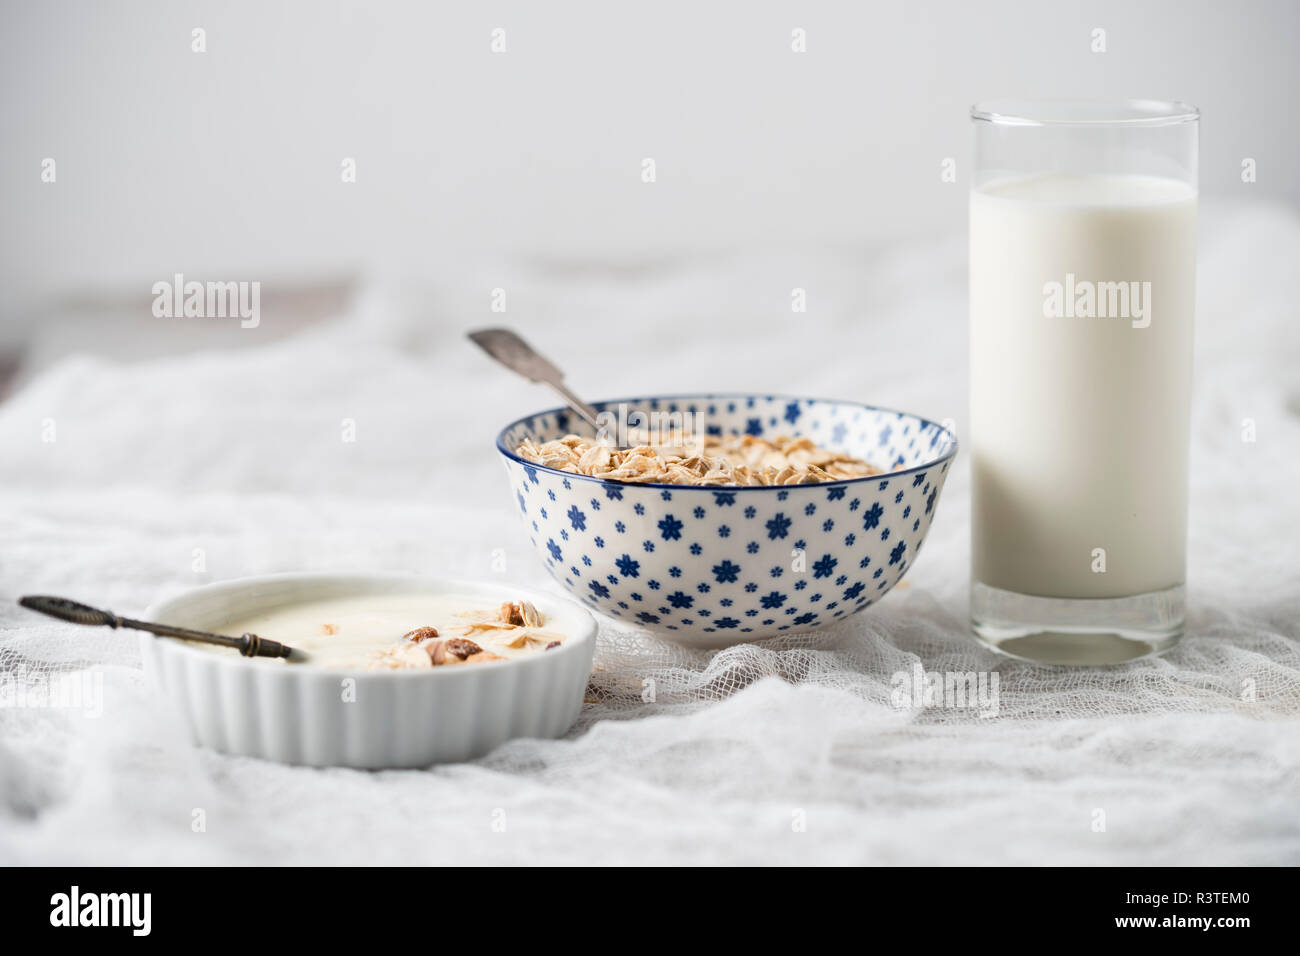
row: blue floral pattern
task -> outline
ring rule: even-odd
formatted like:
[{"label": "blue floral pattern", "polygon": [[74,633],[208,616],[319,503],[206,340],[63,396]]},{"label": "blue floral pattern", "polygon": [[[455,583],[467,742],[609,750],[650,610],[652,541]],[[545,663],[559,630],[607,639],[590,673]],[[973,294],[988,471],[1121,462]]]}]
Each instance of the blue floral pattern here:
[{"label": "blue floral pattern", "polygon": [[[795,434],[866,459],[893,474],[826,484],[726,489],[622,483],[569,474],[522,462],[512,452],[525,436],[541,442],[587,428],[565,412],[544,412],[507,426],[497,441],[509,476],[512,497],[533,545],[554,578],[588,606],[610,616],[695,646],[719,646],[823,626],[873,605],[901,579],[915,559],[935,513],[937,500],[957,448],[955,437],[941,425],[907,414],[853,403],[771,396],[707,396],[628,399],[629,407],[704,413],[707,431],[714,434]],[[618,401],[596,406],[616,408]]]}]

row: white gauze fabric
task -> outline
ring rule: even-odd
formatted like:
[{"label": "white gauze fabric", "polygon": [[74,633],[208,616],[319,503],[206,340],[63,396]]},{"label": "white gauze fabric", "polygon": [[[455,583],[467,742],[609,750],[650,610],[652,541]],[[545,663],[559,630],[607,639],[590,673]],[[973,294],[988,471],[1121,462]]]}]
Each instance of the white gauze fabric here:
[{"label": "white gauze fabric", "polygon": [[[274,571],[395,569],[485,577],[554,589],[520,528],[492,441],[502,423],[553,402],[542,390],[508,376],[462,340],[464,329],[501,321],[487,309],[492,287],[509,288],[508,320],[569,370],[571,384],[592,399],[652,391],[757,390],[857,399],[966,423],[965,240],[784,253],[758,251],[622,273],[466,266],[443,284],[376,284],[339,320],[267,345],[121,363],[69,353],[0,405],[0,661],[9,693],[53,675],[100,675],[102,708],[0,706],[0,863],[950,863],[1219,864],[1300,862],[1300,494],[1300,327],[1290,286],[1300,254],[1300,221],[1278,208],[1207,206],[1203,209],[1190,537],[1190,634],[1168,657],[1112,669],[1050,669],[1005,661],[975,646],[967,633],[968,467],[959,455],[922,554],[906,580],[879,605],[826,631],[710,653],[685,650],[602,620],[597,665],[581,720],[565,740],[515,740],[474,764],[382,773],[294,768],[194,749],[143,684],[134,636],[49,622],[13,605],[19,593],[65,594],[130,615],[161,596],[208,581]],[[894,674],[995,670],[1001,684],[996,716],[973,708],[896,706]],[[807,289],[808,313],[790,313],[791,288]],[[356,442],[341,441],[342,420],[355,421]]]}]

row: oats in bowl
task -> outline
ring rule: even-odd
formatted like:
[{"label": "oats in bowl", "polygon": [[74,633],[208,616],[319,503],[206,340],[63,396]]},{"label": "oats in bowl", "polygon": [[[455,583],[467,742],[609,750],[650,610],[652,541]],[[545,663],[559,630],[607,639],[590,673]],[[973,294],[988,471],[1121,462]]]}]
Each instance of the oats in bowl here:
[{"label": "oats in bowl", "polygon": [[708,486],[796,485],[860,478],[879,474],[882,470],[860,459],[821,447],[807,437],[778,436],[770,440],[749,434],[708,437],[692,446],[642,445],[622,450],[594,439],[571,435],[539,444],[527,437],[514,449],[522,459],[557,470],[610,480]]},{"label": "oats in bowl", "polygon": [[[883,598],[911,566],[920,550],[957,448],[954,434],[942,424],[903,412],[851,402],[769,395],[707,395],[651,396],[596,403],[597,413],[619,413],[623,406],[680,415],[691,423],[690,434],[715,440],[709,451],[737,449],[722,467],[672,460],[667,441],[652,456],[633,448],[614,461],[614,449],[598,449],[571,434],[591,434],[565,409],[546,410],[506,425],[496,440],[526,537],[554,579],[587,606],[625,623],[692,647],[716,647],[822,627],[864,610]],[[819,481],[794,476],[804,466]],[[664,474],[675,465],[692,474]],[[630,435],[618,447],[640,444]],[[837,480],[819,478],[812,466]],[[710,458],[703,448],[689,452]]]}]

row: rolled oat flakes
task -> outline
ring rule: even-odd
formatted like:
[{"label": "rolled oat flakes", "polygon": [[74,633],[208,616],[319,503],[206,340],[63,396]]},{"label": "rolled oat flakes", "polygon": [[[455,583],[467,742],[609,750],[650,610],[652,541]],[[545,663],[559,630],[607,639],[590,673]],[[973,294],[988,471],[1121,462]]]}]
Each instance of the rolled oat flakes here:
[{"label": "rolled oat flakes", "polygon": [[778,437],[770,440],[750,435],[710,436],[696,447],[642,445],[620,449],[572,434],[540,444],[526,438],[516,449],[516,453],[527,461],[565,472],[599,478],[631,482],[713,486],[738,486],[806,484],[866,477],[881,473],[880,469],[860,459],[820,447],[806,437]]}]

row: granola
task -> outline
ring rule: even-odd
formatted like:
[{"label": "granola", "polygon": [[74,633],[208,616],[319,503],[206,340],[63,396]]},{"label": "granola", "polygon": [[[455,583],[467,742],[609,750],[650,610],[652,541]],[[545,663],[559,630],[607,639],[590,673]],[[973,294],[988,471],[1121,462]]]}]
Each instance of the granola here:
[{"label": "granola", "polygon": [[482,632],[492,635],[498,649],[529,650],[540,648],[547,651],[561,644],[562,636],[542,629],[545,619],[532,603],[522,601],[504,602],[496,611],[471,611],[459,615],[462,622],[443,627],[444,632],[458,631],[463,636],[443,638],[438,628],[430,626],[418,627],[406,633],[398,643],[377,652],[374,656],[372,666],[382,669],[405,669],[504,660],[504,656],[487,650],[468,636]]},{"label": "granola", "polygon": [[515,449],[520,457],[543,466],[575,474],[629,482],[716,486],[783,485],[817,483],[879,475],[881,469],[844,453],[822,448],[806,437],[781,436],[771,440],[751,435],[710,436],[694,447],[643,444],[623,450],[592,439],[573,435],[539,444],[527,438]]},{"label": "granola", "polygon": [[[304,651],[311,666],[351,670],[403,670],[509,661],[546,651],[565,642],[571,626],[562,612],[553,618],[528,601],[514,598],[501,603],[508,591],[495,598],[413,587],[409,592],[381,593],[348,593],[271,606],[250,615],[228,619],[220,627],[238,633],[259,633]],[[204,645],[214,653],[235,654],[234,649]]]}]

